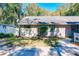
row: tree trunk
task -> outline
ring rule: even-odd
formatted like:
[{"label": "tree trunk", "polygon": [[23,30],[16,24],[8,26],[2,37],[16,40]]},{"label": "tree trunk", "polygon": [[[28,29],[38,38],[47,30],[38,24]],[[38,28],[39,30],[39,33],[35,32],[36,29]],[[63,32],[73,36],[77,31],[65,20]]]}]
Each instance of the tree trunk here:
[{"label": "tree trunk", "polygon": [[21,37],[21,30],[20,26],[18,26],[19,28],[19,37]]}]

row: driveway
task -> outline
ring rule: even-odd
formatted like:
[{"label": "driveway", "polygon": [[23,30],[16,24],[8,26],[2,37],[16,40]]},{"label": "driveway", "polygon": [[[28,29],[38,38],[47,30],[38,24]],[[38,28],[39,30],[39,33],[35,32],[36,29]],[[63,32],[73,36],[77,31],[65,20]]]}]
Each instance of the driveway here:
[{"label": "driveway", "polygon": [[[60,43],[60,46],[59,47],[38,47],[38,48],[35,48],[35,47],[27,47],[27,46],[26,47],[20,47],[19,46],[14,49],[5,50],[8,49],[4,44],[1,44],[1,47],[0,48],[2,48],[2,49],[0,49],[0,54],[1,52],[4,52],[3,56],[79,56],[79,47],[74,45],[72,43],[70,43],[70,39],[64,39],[64,40],[61,40],[59,42]],[[2,41],[1,41],[2,42]],[[2,47],[3,47],[3,48]]]}]

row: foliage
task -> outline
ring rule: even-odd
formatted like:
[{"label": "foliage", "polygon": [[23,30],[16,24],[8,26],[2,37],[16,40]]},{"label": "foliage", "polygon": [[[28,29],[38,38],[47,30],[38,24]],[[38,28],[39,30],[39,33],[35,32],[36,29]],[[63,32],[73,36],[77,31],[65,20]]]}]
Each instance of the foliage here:
[{"label": "foliage", "polygon": [[68,3],[60,5],[58,9],[54,12],[51,13],[52,16],[79,16],[79,4],[77,3]]},{"label": "foliage", "polygon": [[14,37],[14,34],[10,33],[4,35],[7,37]]},{"label": "foliage", "polygon": [[45,39],[45,43],[46,43],[50,46],[57,46],[58,44],[58,39],[60,38],[53,36],[55,37],[49,37],[46,41]]},{"label": "foliage", "polygon": [[0,38],[1,38],[5,37],[5,34],[4,33],[0,33]]},{"label": "foliage", "polygon": [[26,15],[29,16],[43,16],[51,14],[46,10],[41,8],[35,4],[33,3],[29,4],[28,5],[26,8]]},{"label": "foliage", "polygon": [[42,8],[41,8],[35,4],[34,3],[30,3],[26,6],[25,7],[24,13],[22,9],[23,8],[22,4],[23,5],[22,3],[17,4],[19,3],[12,4],[14,3],[0,3],[0,23],[11,24],[17,24],[17,19],[20,19],[26,16],[79,16],[79,4],[77,3],[69,3],[60,5],[57,10],[53,12],[53,9],[52,12],[46,10]]},{"label": "foliage", "polygon": [[12,47],[14,42],[16,41],[16,38],[14,37],[10,37],[12,38],[7,38],[7,44],[6,42],[7,45]]},{"label": "foliage", "polygon": [[2,33],[0,33],[0,38],[3,38],[14,37],[14,34],[10,33],[6,34]]},{"label": "foliage", "polygon": [[[0,4],[1,5],[0,8],[2,12],[0,18],[1,16],[2,23],[11,24],[15,24],[18,18],[19,18],[19,15],[20,11],[19,13],[20,8],[20,4],[14,3],[16,4],[8,3],[2,3],[4,4]],[[3,22],[3,20],[4,20],[4,21]]]},{"label": "foliage", "polygon": [[39,38],[37,37],[32,37],[31,40],[37,40]]},{"label": "foliage", "polygon": [[48,26],[39,26],[38,30],[39,36],[44,36],[46,33],[48,28],[46,27]]},{"label": "foliage", "polygon": [[76,3],[71,5],[69,10],[65,13],[65,15],[70,16],[79,16],[79,4]]}]

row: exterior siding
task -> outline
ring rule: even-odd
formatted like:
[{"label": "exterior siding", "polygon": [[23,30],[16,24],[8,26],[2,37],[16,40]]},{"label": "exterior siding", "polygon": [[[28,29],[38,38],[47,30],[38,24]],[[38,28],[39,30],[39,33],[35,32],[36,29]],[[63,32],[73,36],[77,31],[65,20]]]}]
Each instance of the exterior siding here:
[{"label": "exterior siding", "polygon": [[35,27],[30,27],[32,28],[21,28],[21,36],[24,37],[33,37],[37,36],[38,32],[36,31],[39,30]]},{"label": "exterior siding", "polygon": [[16,30],[15,27],[9,26],[7,25],[3,26],[5,25],[0,25],[0,33],[8,34],[9,33],[13,33],[14,34]]},{"label": "exterior siding", "polygon": [[71,26],[69,25],[58,25],[55,27],[55,31],[54,31],[55,33],[58,28],[58,31],[57,36],[59,37],[63,37],[64,38],[70,36],[71,36]]},{"label": "exterior siding", "polygon": [[[56,25],[53,31],[51,31],[51,28],[53,28],[48,26],[47,33],[46,37],[47,35],[47,37],[52,36],[56,36],[64,38],[70,36],[71,36],[71,26],[67,25]],[[31,26],[31,28],[21,28],[21,36],[30,37],[34,37],[38,35],[38,27],[35,26]]]},{"label": "exterior siding", "polygon": [[[52,30],[51,32],[51,27],[48,26],[47,35],[46,34],[47,37],[52,36],[58,35],[56,36],[65,38],[66,36],[70,36],[71,34],[71,26],[65,25],[56,25],[53,32]],[[22,26],[21,31],[21,36],[24,37],[36,37],[38,34],[38,27],[35,26],[31,26],[31,28],[23,28]],[[6,28],[4,28],[1,24],[0,29],[0,33],[8,34],[6,33],[12,33],[16,36],[20,35],[19,34],[19,29],[14,27],[6,26]],[[58,31],[57,32],[57,30],[58,30]]]},{"label": "exterior siding", "polygon": [[55,26],[55,29],[54,33],[58,33],[54,35],[57,35],[59,37],[65,38],[66,34],[65,36],[65,28],[66,30],[65,26],[60,25],[56,25],[58,26]]},{"label": "exterior siding", "polygon": [[67,25],[69,26],[66,26],[66,32],[65,30],[66,37],[72,36],[71,35],[72,32],[71,31],[71,26]]}]

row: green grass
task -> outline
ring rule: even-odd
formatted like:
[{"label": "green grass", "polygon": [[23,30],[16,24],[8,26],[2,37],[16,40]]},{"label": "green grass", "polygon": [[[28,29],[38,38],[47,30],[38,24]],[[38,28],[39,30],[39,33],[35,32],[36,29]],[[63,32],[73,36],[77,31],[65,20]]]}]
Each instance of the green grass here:
[{"label": "green grass", "polygon": [[35,46],[42,45],[40,46],[44,45],[51,46],[56,46],[58,43],[59,38],[57,37],[51,37],[47,39],[40,38],[40,39],[36,37],[28,38],[22,38],[10,37],[11,38],[7,38],[7,44],[17,45],[15,46],[20,45],[18,46],[25,45],[23,46],[27,45],[31,46],[29,45]]},{"label": "green grass", "polygon": [[46,40],[44,42],[50,46],[54,46],[58,44],[58,42],[59,38],[57,37],[51,37]]}]

